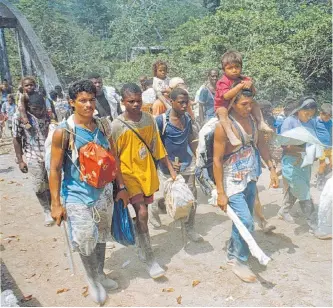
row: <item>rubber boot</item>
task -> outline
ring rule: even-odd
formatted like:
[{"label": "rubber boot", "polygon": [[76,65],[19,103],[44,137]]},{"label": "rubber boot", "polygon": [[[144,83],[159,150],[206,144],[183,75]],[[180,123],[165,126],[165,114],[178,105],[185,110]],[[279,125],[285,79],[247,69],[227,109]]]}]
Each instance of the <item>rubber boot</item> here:
[{"label": "rubber boot", "polygon": [[88,284],[89,295],[95,303],[102,304],[104,304],[107,298],[107,295],[105,290],[102,284],[99,282],[97,269],[98,265],[96,251],[95,251],[89,256],[85,256],[81,254],[80,255],[82,262],[86,272],[86,277]]},{"label": "rubber boot", "polygon": [[135,244],[137,252],[138,257],[142,262],[146,262],[145,255],[142,249],[139,237],[139,232],[136,224],[134,221],[133,226],[134,224],[135,234]]},{"label": "rubber boot", "polygon": [[325,183],[325,175],[323,174],[318,174],[317,179],[317,181],[316,186],[318,190],[322,191],[324,187]]},{"label": "rubber boot", "polygon": [[148,205],[148,219],[151,224],[156,228],[162,227],[161,226],[161,221],[159,216],[159,212],[158,201],[160,200],[156,200],[150,205]]},{"label": "rubber boot", "polygon": [[315,210],[312,200],[303,200],[299,202],[300,206],[301,209],[306,218],[306,221],[308,225],[313,232],[317,229],[317,223],[318,225],[317,218],[317,213]]},{"label": "rubber boot", "polygon": [[45,192],[40,193],[36,193],[37,199],[38,197],[39,202],[43,208],[44,214],[44,226],[49,227],[55,224],[55,222],[51,216],[51,200],[50,191],[48,190],[43,191]]},{"label": "rubber boot", "polygon": [[147,270],[151,278],[156,279],[161,277],[165,275],[165,270],[162,268],[160,266],[156,261],[153,252],[150,241],[150,237],[148,232],[146,233],[139,233],[138,236],[141,248],[144,253],[147,266]]},{"label": "rubber boot", "polygon": [[187,236],[191,241],[195,242],[199,242],[203,240],[202,236],[197,233],[194,229],[195,217],[197,205],[195,204],[191,207],[190,212],[187,221],[181,223],[182,228],[185,228],[185,231]]},{"label": "rubber boot", "polygon": [[104,272],[104,266],[106,247],[106,243],[97,243],[96,248],[97,261],[98,265],[97,267],[98,275],[98,281],[102,284],[104,288],[106,288],[110,290],[114,290],[118,288],[118,283],[113,280],[107,277]]}]

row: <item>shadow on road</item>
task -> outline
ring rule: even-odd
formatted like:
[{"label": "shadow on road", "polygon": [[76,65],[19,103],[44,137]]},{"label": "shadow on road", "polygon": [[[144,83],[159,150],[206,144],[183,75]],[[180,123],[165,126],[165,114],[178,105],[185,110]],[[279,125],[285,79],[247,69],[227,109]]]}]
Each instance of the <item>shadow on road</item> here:
[{"label": "shadow on road", "polygon": [[[180,226],[180,222],[176,221],[167,225],[163,225],[159,230],[164,231],[164,232],[152,236],[151,239],[152,246],[157,260],[164,269],[167,269],[166,263],[167,264],[171,263],[171,259],[178,253],[186,255],[196,255],[210,252],[214,250],[213,246],[208,241],[204,241],[197,243],[193,243],[189,242],[184,249],[184,243]],[[136,252],[136,248],[132,246],[133,247],[125,247],[111,253],[111,257],[105,261],[106,268],[114,269],[110,277],[117,280],[121,287],[122,288],[114,292],[120,292],[124,289],[127,289],[131,280],[135,280],[137,278],[151,279],[145,268],[145,264],[139,260]],[[228,217],[211,212],[208,213],[196,215],[196,231],[204,237],[215,225],[223,223]],[[157,283],[165,283],[167,280],[167,272],[165,278],[156,280]],[[130,259],[131,263],[122,269],[122,265]]]},{"label": "shadow on road", "polygon": [[[9,289],[12,290],[19,302],[18,304],[21,306],[26,307],[43,307],[40,303],[36,298],[32,297],[30,300],[26,301],[24,300],[24,296],[22,292],[17,285],[14,279],[9,272],[4,262],[0,258],[1,262],[1,292],[2,292]],[[27,296],[31,294],[29,294],[24,295]]]},{"label": "shadow on road", "polygon": [[0,174],[3,173],[8,173],[14,170],[14,167],[12,166],[9,167],[4,169],[0,169]]}]

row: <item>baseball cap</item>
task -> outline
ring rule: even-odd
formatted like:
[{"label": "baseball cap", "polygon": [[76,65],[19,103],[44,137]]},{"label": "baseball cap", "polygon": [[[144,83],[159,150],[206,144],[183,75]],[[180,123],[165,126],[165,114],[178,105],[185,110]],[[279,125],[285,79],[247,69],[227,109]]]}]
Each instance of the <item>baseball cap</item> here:
[{"label": "baseball cap", "polygon": [[185,84],[184,80],[182,78],[178,77],[174,77],[173,79],[172,77],[169,83],[169,87],[172,89],[176,88],[177,86],[177,85],[181,84]]}]

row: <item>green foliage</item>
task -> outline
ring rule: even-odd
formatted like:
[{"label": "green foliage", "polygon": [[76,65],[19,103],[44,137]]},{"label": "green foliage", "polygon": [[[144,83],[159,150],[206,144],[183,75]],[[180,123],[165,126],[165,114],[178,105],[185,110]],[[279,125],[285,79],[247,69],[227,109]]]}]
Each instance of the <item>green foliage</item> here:
[{"label": "green foliage", "polygon": [[[210,13],[201,5],[210,1],[192,0],[99,0],[95,1],[81,0],[12,0],[31,23],[50,57],[62,82],[66,84],[85,75],[90,70],[98,71],[105,77],[105,81],[119,86],[126,82],[138,82],[139,76],[146,75],[152,77],[152,64],[158,59],[163,59],[169,64],[169,77],[178,76],[184,78],[193,94],[206,79],[207,71],[212,68],[220,68],[220,58],[225,51],[232,48],[241,52],[243,56],[243,73],[254,78],[257,91],[257,97],[271,100],[275,104],[283,103],[285,97],[290,95],[297,96],[303,93],[314,93],[323,100],[330,99],[332,83],[332,65],[331,60],[332,38],[331,21],[331,5],[330,1],[276,0],[263,0],[221,1],[215,13]],[[136,47],[158,46],[166,46],[167,52],[158,55],[144,54],[131,60],[131,48]],[[19,68],[13,35],[8,33],[11,66],[17,75]]]},{"label": "green foliage", "polygon": [[[331,40],[330,3],[305,5],[300,1],[285,1],[263,0],[255,1],[245,0],[222,3],[217,12],[202,19],[192,19],[179,27],[169,39],[167,43],[170,51],[168,58],[170,66],[170,76],[182,76],[188,83],[192,93],[204,82],[206,73],[208,69],[218,66],[222,54],[229,49],[235,49],[243,53],[243,73],[254,78],[257,91],[257,97],[271,100],[275,104],[283,103],[284,99],[289,95],[298,96],[304,93],[315,93],[319,98],[331,96],[331,50],[332,44]],[[145,65],[152,63],[155,57],[139,57],[129,64],[119,66],[123,79],[135,81],[137,75],[130,67],[138,67],[137,62],[145,61]],[[117,70],[114,76],[118,76]]]}]

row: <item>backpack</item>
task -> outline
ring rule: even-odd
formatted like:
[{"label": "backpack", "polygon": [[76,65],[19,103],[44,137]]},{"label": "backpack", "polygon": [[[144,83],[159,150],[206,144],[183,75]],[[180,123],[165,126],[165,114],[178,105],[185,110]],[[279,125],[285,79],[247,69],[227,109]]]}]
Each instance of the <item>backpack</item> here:
[{"label": "backpack", "polygon": [[[62,146],[69,158],[80,173],[80,180],[96,188],[103,188],[106,184],[111,182],[116,178],[117,170],[116,160],[110,152],[99,145],[95,141],[91,141],[81,147],[77,154],[75,146],[75,139],[74,126],[70,123],[71,116],[70,119],[62,122],[66,125],[63,135]],[[50,171],[51,149],[53,135],[55,130],[58,126],[54,125],[49,132],[48,136],[45,143],[45,166],[48,172]],[[111,125],[105,120],[95,119],[98,129],[106,136],[108,136],[108,129],[105,127]],[[71,151],[71,155],[67,153]],[[75,158],[78,154],[78,159]],[[78,160],[79,164],[76,164]]]},{"label": "backpack", "polygon": [[[215,188],[215,181],[213,171],[213,165],[214,143],[214,134],[216,126],[219,122],[219,118],[215,117],[207,122],[202,128],[199,133],[199,140],[197,150],[197,155],[195,175],[198,182],[202,190],[206,195],[210,195],[211,191]],[[233,117],[229,115],[229,119],[231,120],[239,134],[242,142],[242,147],[238,151],[245,146],[245,140],[242,132],[239,126]],[[253,119],[251,118],[252,133],[255,134],[255,130],[254,123]]]}]

